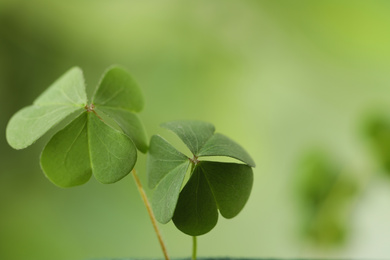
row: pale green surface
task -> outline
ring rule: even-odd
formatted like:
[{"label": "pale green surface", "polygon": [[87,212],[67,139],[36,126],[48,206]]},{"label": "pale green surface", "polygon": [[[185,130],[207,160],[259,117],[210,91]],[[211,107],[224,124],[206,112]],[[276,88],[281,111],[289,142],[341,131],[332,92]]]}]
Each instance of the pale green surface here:
[{"label": "pale green surface", "polygon": [[197,155],[202,147],[213,134],[216,128],[211,124],[206,122],[198,121],[174,121],[161,124],[161,127],[168,129],[172,131],[180,137],[181,139],[187,146],[194,155]]},{"label": "pale green surface", "polygon": [[32,106],[26,107],[17,112],[11,119],[8,124],[7,127],[6,135],[8,143],[15,149],[24,149],[32,144],[53,127],[56,125],[69,115],[77,111],[83,111],[80,106],[51,105],[47,106]]},{"label": "pale green surface", "polygon": [[75,67],[67,72],[55,82],[43,93],[35,100],[32,106],[26,107],[19,111],[12,117],[7,126],[6,136],[9,144],[16,149],[22,149],[32,144],[49,130],[69,115],[78,110],[84,107],[87,101],[84,84],[84,80],[82,72],[79,68]]},{"label": "pale green surface", "polygon": [[48,178],[55,184],[61,187],[69,187],[83,184],[89,180],[92,174],[91,163],[89,153],[87,122],[88,113],[84,112],[67,126],[53,136],[42,152],[41,157],[41,165],[42,169]]},{"label": "pale green surface", "polygon": [[95,177],[100,182],[105,184],[117,182],[128,174],[133,168],[137,159],[137,151],[135,146],[129,137],[110,127],[101,120],[93,113],[88,113],[88,139],[92,170]]},{"label": "pale green surface", "polygon": [[65,73],[57,80],[35,100],[33,104],[38,106],[55,105],[85,105],[87,101],[87,98],[85,90],[84,79],[82,70],[78,67],[74,67]]},{"label": "pale green surface", "polygon": [[254,168],[256,164],[249,154],[238,144],[236,142],[225,136],[217,133],[212,136],[202,147],[197,155],[200,157],[203,156],[226,156],[234,158],[241,161],[246,164]]}]

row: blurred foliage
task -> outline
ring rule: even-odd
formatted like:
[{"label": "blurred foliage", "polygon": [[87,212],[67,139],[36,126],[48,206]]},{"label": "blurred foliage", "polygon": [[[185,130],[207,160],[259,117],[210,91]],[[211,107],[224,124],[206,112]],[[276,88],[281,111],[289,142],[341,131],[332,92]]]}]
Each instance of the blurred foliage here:
[{"label": "blurred foliage", "polygon": [[355,201],[358,190],[358,186],[356,182],[343,172],[342,167],[327,153],[320,151],[313,151],[304,156],[298,168],[297,181],[297,193],[303,215],[301,223],[303,233],[310,242],[318,245],[326,247],[343,244],[349,235],[349,222],[351,207]]},{"label": "blurred foliage", "polygon": [[380,166],[384,171],[381,171],[390,175],[390,118],[388,114],[382,113],[376,113],[372,114],[365,119],[363,127],[366,140],[374,156]]}]

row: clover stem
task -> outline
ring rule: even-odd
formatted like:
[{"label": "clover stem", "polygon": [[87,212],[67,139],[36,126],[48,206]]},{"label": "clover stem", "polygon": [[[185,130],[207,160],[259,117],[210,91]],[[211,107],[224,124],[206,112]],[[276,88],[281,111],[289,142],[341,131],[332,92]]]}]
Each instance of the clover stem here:
[{"label": "clover stem", "polygon": [[197,237],[195,236],[193,236],[193,247],[192,256],[192,260],[196,260],[197,256]]},{"label": "clover stem", "polygon": [[148,199],[136,172],[133,168],[132,173],[139,191],[147,210],[152,223],[154,229],[158,239],[165,258],[165,260],[169,260],[169,256],[168,256],[166,248],[160,232],[157,225],[157,222],[154,215]]}]

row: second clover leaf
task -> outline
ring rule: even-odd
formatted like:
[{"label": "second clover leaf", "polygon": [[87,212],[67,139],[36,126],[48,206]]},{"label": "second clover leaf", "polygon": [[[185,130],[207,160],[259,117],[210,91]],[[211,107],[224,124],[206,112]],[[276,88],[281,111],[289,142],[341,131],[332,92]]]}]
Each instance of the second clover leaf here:
[{"label": "second clover leaf", "polygon": [[[154,135],[151,140],[147,163],[147,173],[150,188],[155,188],[152,200],[152,207],[157,219],[162,223],[167,223],[172,219],[177,228],[188,235],[195,236],[203,235],[213,229],[218,220],[218,210],[224,218],[233,218],[242,210],[249,197],[253,182],[253,169],[255,163],[248,153],[238,144],[224,135],[214,133],[215,129],[212,124],[199,121],[175,121],[162,124],[162,126],[174,132],[187,145],[194,157],[189,158],[175,148],[160,136]],[[225,156],[237,159],[243,163],[231,163],[204,161],[200,159],[206,156]],[[190,177],[187,183],[182,187],[188,169],[190,169]]]}]

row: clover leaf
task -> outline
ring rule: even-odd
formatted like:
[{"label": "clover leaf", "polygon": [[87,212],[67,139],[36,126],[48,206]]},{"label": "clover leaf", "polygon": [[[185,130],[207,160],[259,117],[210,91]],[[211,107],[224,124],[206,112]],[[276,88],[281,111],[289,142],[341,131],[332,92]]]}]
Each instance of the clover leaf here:
[{"label": "clover leaf", "polygon": [[9,144],[16,149],[22,149],[27,147],[38,139],[50,129],[61,121],[66,117],[74,112],[82,110],[87,102],[87,97],[85,91],[83,75],[81,70],[77,67],[71,69],[55,82],[43,93],[34,101],[33,105],[23,108],[14,115],[9,122],[6,131],[6,137]]},{"label": "clover leaf", "polygon": [[[163,138],[157,135],[152,136],[147,161],[147,171],[149,188],[155,189],[152,199],[152,207],[157,220],[162,223],[167,223],[172,219],[177,228],[188,235],[197,236],[207,233],[215,226],[218,220],[218,210],[224,218],[233,218],[242,210],[249,197],[253,182],[253,171],[251,167],[255,167],[255,163],[248,153],[238,144],[222,134],[215,134],[215,129],[212,124],[199,121],[175,121],[161,124],[161,126],[175,133],[183,141],[193,154],[192,159],[177,150]],[[237,159],[243,163],[232,163],[208,161],[202,161],[198,159],[206,156],[225,156]],[[182,188],[185,177],[190,165],[192,165],[188,182]]]},{"label": "clover leaf", "polygon": [[[92,103],[88,104],[85,88],[83,74],[80,68],[76,67],[71,69],[62,76],[34,101],[33,105],[23,108],[10,119],[6,132],[7,141],[14,149],[22,149],[32,144],[57,124],[70,115],[77,117],[52,137],[43,150],[41,156],[41,168],[49,179],[55,184],[61,187],[67,187],[80,185],[88,181],[92,174],[102,183],[113,183],[125,177],[133,168],[137,159],[137,148],[142,152],[146,152],[148,148],[145,130],[137,114],[143,107],[143,99],[142,94],[136,83],[124,69],[117,67],[113,67],[107,70],[97,88],[92,98]],[[112,118],[117,123],[124,133],[113,128],[102,119],[103,114]]]}]

